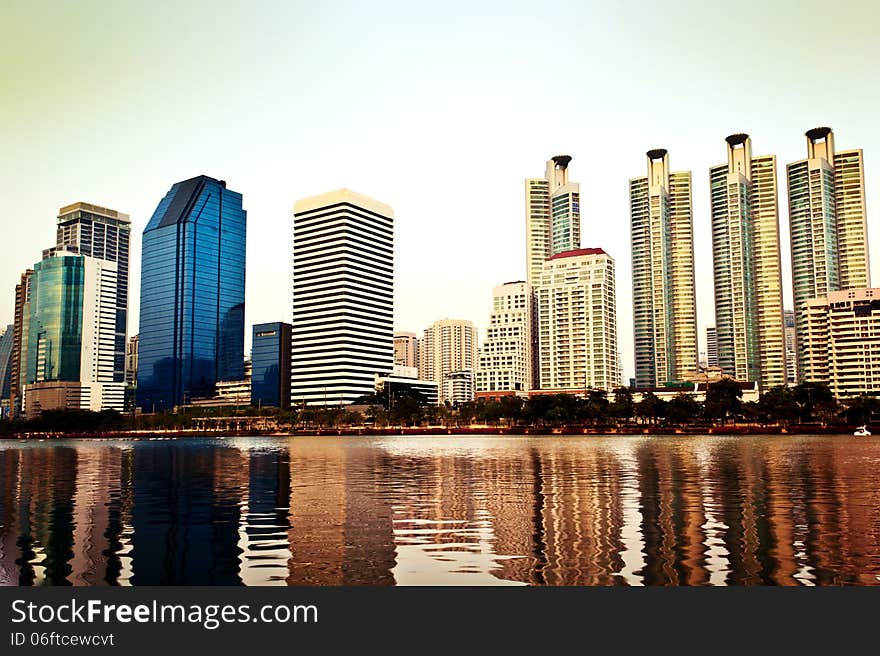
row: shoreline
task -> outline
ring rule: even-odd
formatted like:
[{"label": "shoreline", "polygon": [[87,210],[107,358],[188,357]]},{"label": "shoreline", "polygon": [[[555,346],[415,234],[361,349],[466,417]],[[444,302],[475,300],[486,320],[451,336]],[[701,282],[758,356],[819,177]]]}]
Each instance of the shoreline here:
[{"label": "shoreline", "polygon": [[748,436],[759,435],[775,436],[794,435],[834,435],[853,436],[854,428],[847,425],[824,426],[816,424],[801,424],[789,426],[753,426],[743,425],[670,427],[654,426],[596,427],[568,426],[562,427],[504,427],[482,426],[444,427],[330,428],[300,429],[287,431],[269,430],[224,430],[186,429],[92,432],[54,432],[15,434],[0,436],[0,440],[95,439],[168,439],[227,436],[236,437],[326,437],[349,436],[359,437],[390,436],[460,436],[477,435],[500,436],[623,436],[646,435],[661,436],[694,435]]}]

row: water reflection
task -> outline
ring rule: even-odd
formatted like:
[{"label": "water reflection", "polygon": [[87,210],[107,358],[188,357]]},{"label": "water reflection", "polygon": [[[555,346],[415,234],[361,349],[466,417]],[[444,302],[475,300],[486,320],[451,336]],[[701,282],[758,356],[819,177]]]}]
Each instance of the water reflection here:
[{"label": "water reflection", "polygon": [[0,585],[311,585],[390,584],[444,585],[526,584],[539,585],[877,585],[880,581],[880,440],[845,437],[680,437],[534,438],[251,438],[163,441],[0,442]]}]

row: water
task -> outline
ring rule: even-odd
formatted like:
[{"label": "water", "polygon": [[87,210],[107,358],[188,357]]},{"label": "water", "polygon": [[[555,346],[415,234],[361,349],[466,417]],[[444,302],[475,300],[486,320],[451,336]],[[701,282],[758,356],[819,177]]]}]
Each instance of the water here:
[{"label": "water", "polygon": [[0,585],[345,585],[358,584],[391,585],[880,585],[880,439],[843,436],[751,437],[682,436],[670,437],[445,437],[259,438],[15,442],[0,440]]}]

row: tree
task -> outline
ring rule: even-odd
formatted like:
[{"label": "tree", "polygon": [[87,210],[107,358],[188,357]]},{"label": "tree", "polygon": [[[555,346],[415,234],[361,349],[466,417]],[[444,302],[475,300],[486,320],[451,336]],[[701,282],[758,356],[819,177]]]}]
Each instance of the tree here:
[{"label": "tree", "polygon": [[765,391],[761,396],[757,404],[760,418],[765,422],[770,423],[776,422],[786,425],[798,418],[799,409],[792,389],[784,386],[778,386]]},{"label": "tree", "polygon": [[298,420],[299,413],[294,407],[278,412],[277,418],[278,424],[289,428],[295,426]]},{"label": "tree", "polygon": [[418,393],[414,394],[403,394],[395,397],[393,406],[389,412],[389,417],[394,424],[398,424],[410,426],[420,424],[422,417],[422,404],[420,401]]},{"label": "tree", "polygon": [[321,425],[330,428],[335,428],[342,420],[345,414],[345,409],[341,406],[329,406],[318,409],[319,417],[319,421]]},{"label": "tree", "polygon": [[380,405],[385,406],[387,401],[387,395],[380,395],[376,393],[372,393],[370,394],[363,395],[353,400],[353,405],[364,406]]},{"label": "tree", "polygon": [[388,412],[380,405],[372,405],[367,409],[366,416],[366,421],[371,423],[378,428],[385,428],[388,424]]},{"label": "tree", "polygon": [[749,401],[742,403],[740,414],[746,424],[758,423],[765,424],[763,414],[757,401]]},{"label": "tree", "polygon": [[507,395],[501,397],[499,401],[500,407],[500,416],[508,421],[508,425],[516,425],[522,416],[525,403],[521,397],[514,395]]},{"label": "tree", "polygon": [[75,409],[54,409],[43,411],[40,416],[26,421],[27,431],[40,432],[85,433],[101,433],[111,431],[121,430],[127,426],[126,420],[118,411],[110,410],[95,411]]},{"label": "tree", "polygon": [[523,412],[523,416],[526,422],[530,425],[543,425],[548,419],[548,413],[551,406],[551,395],[539,394],[529,398],[524,407]]},{"label": "tree", "polygon": [[476,402],[470,401],[461,404],[458,409],[459,425],[468,425],[475,422],[481,414],[481,410]]},{"label": "tree", "polygon": [[503,415],[503,405],[498,401],[490,400],[477,404],[478,410],[478,419],[479,419],[488,424],[497,425]]},{"label": "tree", "polygon": [[704,407],[706,416],[711,419],[720,419],[723,426],[728,417],[739,415],[742,410],[742,389],[736,381],[728,378],[724,378],[708,385]]},{"label": "tree", "polygon": [[656,423],[657,419],[666,415],[666,403],[652,392],[644,392],[640,401],[635,404],[635,415],[651,423]]},{"label": "tree", "polygon": [[817,417],[823,425],[836,422],[838,417],[841,412],[841,404],[833,397],[830,399],[819,401],[816,405],[814,411]]},{"label": "tree", "polygon": [[312,426],[319,422],[320,418],[320,412],[315,407],[305,406],[299,411],[299,421],[307,428]]},{"label": "tree", "polygon": [[835,404],[835,399],[827,383],[823,382],[811,382],[802,383],[796,386],[793,391],[793,396],[798,408],[798,417],[800,422],[808,422],[821,412],[827,414],[828,410]]},{"label": "tree", "polygon": [[863,394],[861,395],[844,401],[845,408],[844,412],[848,422],[857,425],[866,425],[870,423],[873,415],[880,413],[880,398]]},{"label": "tree", "polygon": [[441,423],[440,410],[440,406],[439,406],[433,404],[425,406],[423,409],[423,418],[428,426],[437,425]]},{"label": "tree", "polygon": [[635,405],[633,399],[632,389],[628,387],[621,387],[614,390],[615,398],[609,409],[610,413],[613,417],[627,421],[633,417],[635,413]]},{"label": "tree", "polygon": [[554,418],[554,422],[558,425],[564,425],[573,423],[578,420],[581,414],[580,408],[582,404],[581,398],[571,394],[556,394],[551,396],[551,413]]},{"label": "tree", "polygon": [[581,400],[576,396],[569,394],[541,394],[532,397],[525,403],[522,414],[527,423],[534,425],[541,425],[547,423],[554,425],[563,425],[572,423],[577,419],[581,410]]},{"label": "tree", "polygon": [[666,416],[668,421],[678,424],[691,423],[701,414],[702,408],[701,404],[690,394],[685,392],[679,392],[676,396],[667,403]]},{"label": "tree", "polygon": [[594,424],[602,422],[603,424],[610,414],[610,403],[607,397],[607,392],[603,390],[591,390],[588,394],[586,400],[581,404],[582,416]]},{"label": "tree", "polygon": [[569,422],[567,422],[568,416],[563,407],[556,405],[550,407],[545,419],[552,425],[562,425]]},{"label": "tree", "polygon": [[342,417],[342,423],[348,426],[363,425],[364,421],[364,417],[362,413],[355,411],[346,411]]}]

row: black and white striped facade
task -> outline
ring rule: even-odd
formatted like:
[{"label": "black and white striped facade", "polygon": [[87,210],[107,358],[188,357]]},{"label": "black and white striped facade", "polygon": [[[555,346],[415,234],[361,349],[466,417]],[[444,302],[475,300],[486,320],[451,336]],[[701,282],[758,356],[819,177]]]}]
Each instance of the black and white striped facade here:
[{"label": "black and white striped facade", "polygon": [[375,375],[390,374],[393,364],[393,212],[391,207],[348,190],[344,189],[297,201],[294,210],[293,269],[293,306],[291,362],[291,401],[293,405],[344,405],[374,391]]}]

